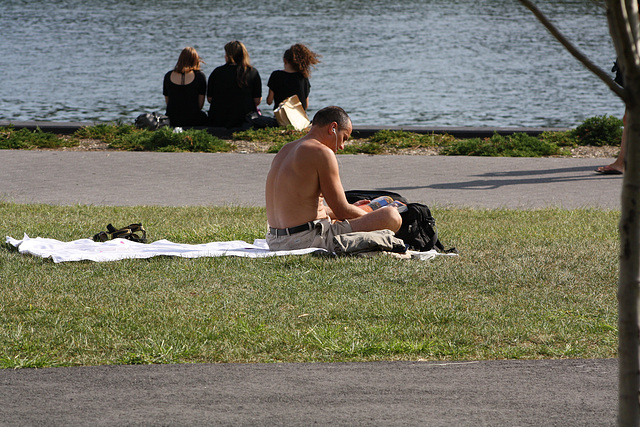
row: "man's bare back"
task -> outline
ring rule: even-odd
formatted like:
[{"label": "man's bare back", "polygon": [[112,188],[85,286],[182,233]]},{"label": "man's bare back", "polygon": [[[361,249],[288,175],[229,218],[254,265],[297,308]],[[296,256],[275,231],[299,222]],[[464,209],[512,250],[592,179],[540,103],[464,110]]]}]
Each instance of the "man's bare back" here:
[{"label": "man's bare back", "polygon": [[317,113],[310,131],[305,137],[284,146],[274,158],[266,182],[266,207],[269,226],[276,229],[284,229],[301,225],[315,220],[326,219],[342,221],[348,220],[353,231],[369,231],[383,229],[399,230],[402,219],[395,208],[385,208],[369,213],[355,205],[349,204],[344,193],[344,189],[340,180],[338,163],[335,154],[338,149],[343,149],[345,141],[351,136],[352,126],[349,119],[342,120],[343,124],[340,128],[337,121],[317,120],[319,114],[323,114],[324,109]]},{"label": "man's bare back", "polygon": [[266,195],[267,215],[269,226],[276,228],[284,228],[296,226],[313,220],[325,218],[329,216],[322,201],[319,183],[319,174],[318,167],[322,167],[320,162],[314,162],[315,157],[322,158],[327,155],[322,151],[329,150],[318,141],[308,136],[284,146],[273,160],[270,172],[267,177]]}]

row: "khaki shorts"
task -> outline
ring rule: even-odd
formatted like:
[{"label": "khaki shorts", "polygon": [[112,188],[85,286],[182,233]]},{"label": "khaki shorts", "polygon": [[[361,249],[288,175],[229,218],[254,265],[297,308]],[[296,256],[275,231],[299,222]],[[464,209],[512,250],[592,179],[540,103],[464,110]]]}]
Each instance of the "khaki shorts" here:
[{"label": "khaki shorts", "polygon": [[337,221],[332,223],[327,219],[312,221],[316,225],[313,229],[289,235],[277,236],[267,233],[266,240],[271,251],[302,249],[315,247],[325,249],[334,253],[334,248],[333,237],[337,235],[353,232],[351,226],[347,220],[341,221]]}]

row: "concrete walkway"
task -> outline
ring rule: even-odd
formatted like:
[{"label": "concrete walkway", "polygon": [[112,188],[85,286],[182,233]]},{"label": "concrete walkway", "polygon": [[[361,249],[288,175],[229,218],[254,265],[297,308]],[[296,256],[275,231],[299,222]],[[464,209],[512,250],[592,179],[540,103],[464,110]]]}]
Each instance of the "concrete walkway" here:
[{"label": "concrete walkway", "polygon": [[[264,183],[273,155],[260,154],[210,153],[83,152],[0,150],[0,200],[27,203],[114,205],[165,205],[174,206],[197,205],[223,205],[264,206]],[[566,208],[593,207],[619,210],[622,176],[601,176],[594,172],[595,167],[609,163],[610,159],[455,157],[443,156],[391,156],[339,155],[338,159],[345,189],[381,189],[399,192],[410,200],[437,206],[459,206],[497,208],[532,208],[553,206]]]},{"label": "concrete walkway", "polygon": [[[288,425],[553,426],[615,425],[617,407],[617,359],[595,360],[492,361],[448,363],[418,362],[346,363],[330,364],[252,364],[121,366],[10,370],[0,370],[0,425],[14,426],[51,425]],[[256,154],[183,154],[103,152],[0,151],[0,200],[27,203],[117,205],[226,205],[263,206],[263,181],[273,156]],[[382,189],[400,192],[409,199],[431,205],[517,208],[560,207],[564,208],[591,207],[619,210],[620,176],[597,176],[593,170],[611,160],[387,156],[338,156],[345,189]]]}]

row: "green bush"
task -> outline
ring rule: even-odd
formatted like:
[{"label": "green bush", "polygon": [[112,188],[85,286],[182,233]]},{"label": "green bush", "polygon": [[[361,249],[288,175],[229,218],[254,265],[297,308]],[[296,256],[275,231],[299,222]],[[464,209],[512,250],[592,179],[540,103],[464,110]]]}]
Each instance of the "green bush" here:
[{"label": "green bush", "polygon": [[447,155],[488,156],[517,157],[536,157],[563,154],[563,151],[554,143],[542,140],[538,138],[522,133],[517,133],[507,136],[502,136],[496,133],[492,137],[483,139],[479,138],[475,138],[457,141],[446,147],[440,153]]},{"label": "green bush", "polygon": [[39,127],[34,131],[24,128],[17,130],[12,126],[0,127],[0,149],[23,149],[46,148],[53,148],[73,146],[78,143],[74,140],[65,140],[52,133],[43,132]]},{"label": "green bush", "polygon": [[623,121],[615,117],[605,115],[592,117],[587,119],[572,132],[579,145],[600,146],[618,146],[621,142]]}]

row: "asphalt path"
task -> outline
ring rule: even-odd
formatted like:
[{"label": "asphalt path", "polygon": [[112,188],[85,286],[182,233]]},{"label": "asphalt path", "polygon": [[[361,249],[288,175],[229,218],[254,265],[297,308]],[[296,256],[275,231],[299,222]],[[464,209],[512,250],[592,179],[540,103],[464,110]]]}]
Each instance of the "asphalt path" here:
[{"label": "asphalt path", "polygon": [[[80,152],[0,150],[0,200],[22,203],[117,205],[219,206],[223,205],[264,206],[264,183],[273,155],[262,154],[212,153]],[[594,172],[596,167],[609,163],[612,159],[556,158],[505,158],[481,157],[339,155],[339,162],[343,184],[346,190],[373,189],[397,191],[411,201],[425,203],[431,206],[451,206],[525,209],[551,206],[565,208],[594,207],[619,210],[622,176],[602,176]]]},{"label": "asphalt path", "polygon": [[[54,425],[290,425],[553,426],[615,425],[617,406],[617,359],[591,360],[475,361],[448,363],[428,362],[397,362],[289,364],[215,364],[83,367],[10,370],[0,370],[0,425],[13,426]],[[116,205],[218,206],[223,205],[264,206],[264,179],[273,156],[264,154],[219,154],[26,151],[0,150],[0,200],[21,203]],[[380,189],[397,191],[409,199],[437,206],[533,209],[542,207],[619,209],[621,176],[599,176],[593,170],[612,159],[545,158],[541,159],[422,156],[348,156],[338,156],[345,189]]]}]

